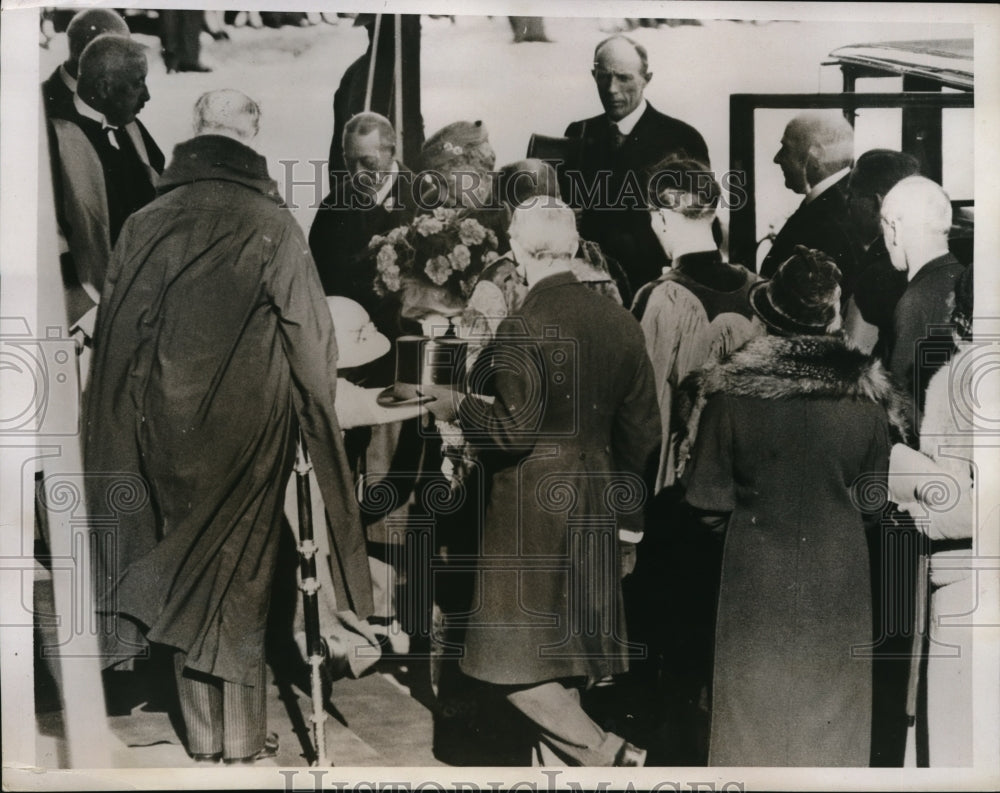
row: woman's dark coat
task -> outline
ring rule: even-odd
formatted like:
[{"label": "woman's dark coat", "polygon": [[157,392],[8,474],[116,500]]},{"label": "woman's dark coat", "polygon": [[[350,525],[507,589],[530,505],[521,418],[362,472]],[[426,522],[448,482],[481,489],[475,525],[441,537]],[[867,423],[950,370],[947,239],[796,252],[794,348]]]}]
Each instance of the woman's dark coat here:
[{"label": "woman's dark coat", "polygon": [[688,426],[696,435],[686,473],[688,503],[702,510],[729,512],[716,635],[710,764],[725,766],[867,766],[870,752],[872,615],[869,561],[862,514],[887,474],[891,422],[901,432],[901,406],[882,365],[845,346],[838,337],[756,338],[721,364],[705,370],[684,386],[696,394]]}]

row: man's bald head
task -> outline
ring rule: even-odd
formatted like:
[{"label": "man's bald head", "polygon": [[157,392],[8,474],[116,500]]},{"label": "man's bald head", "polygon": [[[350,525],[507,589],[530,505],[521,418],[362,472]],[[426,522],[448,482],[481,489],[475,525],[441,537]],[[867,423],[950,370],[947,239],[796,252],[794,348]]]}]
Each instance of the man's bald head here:
[{"label": "man's bald head", "polygon": [[601,42],[595,49],[592,74],[595,80],[601,102],[609,119],[619,121],[638,107],[642,101],[645,88],[652,76],[648,69],[648,54],[644,47],[624,36],[614,36]]},{"label": "man's bald head", "polygon": [[109,124],[124,125],[132,122],[150,96],[144,84],[148,68],[144,46],[128,38],[112,34],[104,34],[94,39],[84,50],[80,58],[77,93],[84,102],[105,115]]},{"label": "man's bald head", "polygon": [[773,160],[782,168],[787,187],[797,193],[807,193],[810,188],[836,172],[851,165],[853,158],[853,128],[839,111],[808,111],[795,117],[786,126],[779,150]]},{"label": "man's bald head", "polygon": [[69,57],[64,65],[72,75],[76,77],[79,61],[82,53],[89,43],[102,34],[109,33],[129,38],[130,32],[124,19],[113,9],[95,8],[78,12],[71,20],[66,30],[69,47]]},{"label": "man's bald head", "polygon": [[918,176],[910,176],[900,181],[886,195],[882,203],[881,216],[883,220],[902,222],[908,228],[921,228],[931,234],[947,237],[952,223],[952,207],[948,196],[941,186],[926,177]]},{"label": "man's bald head", "polygon": [[953,211],[949,197],[940,185],[923,176],[910,176],[899,181],[885,196],[880,212],[883,235],[894,267],[900,270],[909,270],[911,275],[928,261],[948,251],[948,236],[951,228]]},{"label": "man's bald head", "polygon": [[259,105],[252,99],[236,89],[220,89],[203,94],[197,101],[194,108],[194,135],[224,135],[245,143],[251,141],[258,132],[261,113]]}]

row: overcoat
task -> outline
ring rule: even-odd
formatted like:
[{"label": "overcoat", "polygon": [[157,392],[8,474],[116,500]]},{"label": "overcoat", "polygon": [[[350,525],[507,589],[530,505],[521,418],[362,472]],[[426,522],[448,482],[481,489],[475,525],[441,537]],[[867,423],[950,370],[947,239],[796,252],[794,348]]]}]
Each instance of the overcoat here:
[{"label": "overcoat", "polygon": [[[105,544],[97,557],[98,604],[109,617],[100,639],[107,663],[140,652],[147,639],[185,651],[189,668],[229,681],[250,685],[260,657],[276,557],[283,494],[294,458],[297,426],[302,428],[330,519],[332,539],[351,607],[362,619],[372,612],[372,598],[365,546],[334,407],[337,351],[332,322],[303,234],[280,200],[263,158],[247,146],[222,136],[200,136],[179,145],[160,183],[161,196],[128,219],[114,252],[98,312],[92,378],[85,409],[85,455],[94,537]],[[119,490],[131,482],[132,496],[123,503]]]},{"label": "overcoat", "polygon": [[752,340],[725,362],[694,376],[696,396],[689,426],[697,432],[687,472],[687,500],[694,508],[731,514],[727,524],[717,623],[709,764],[725,766],[868,766],[870,750],[872,616],[869,559],[861,509],[885,502],[870,495],[884,487],[890,444],[890,420],[901,438],[902,404],[881,364],[846,346],[839,337],[763,337]]},{"label": "overcoat", "polygon": [[771,247],[760,266],[759,272],[763,278],[772,278],[779,265],[794,253],[796,245],[803,245],[809,248],[821,250],[835,261],[842,274],[842,301],[846,301],[853,292],[859,261],[864,252],[855,227],[850,218],[847,199],[847,176],[844,176],[808,203],[803,202],[795,212],[789,217],[776,236]]},{"label": "overcoat", "polygon": [[476,578],[461,667],[470,676],[493,683],[526,685],[575,676],[598,678],[626,670],[628,656],[618,568],[616,529],[642,529],[643,469],[659,445],[660,423],[651,368],[640,327],[629,312],[564,272],[543,279],[531,287],[520,309],[502,321],[492,346],[482,354],[493,358],[496,399],[489,405],[473,397],[462,400],[459,416],[467,440],[483,444],[485,465],[491,477]]}]

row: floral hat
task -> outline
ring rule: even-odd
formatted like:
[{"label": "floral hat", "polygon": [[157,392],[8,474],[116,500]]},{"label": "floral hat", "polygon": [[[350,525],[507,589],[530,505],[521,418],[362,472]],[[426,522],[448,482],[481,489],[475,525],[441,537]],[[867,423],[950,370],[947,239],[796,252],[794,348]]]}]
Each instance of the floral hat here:
[{"label": "floral hat", "polygon": [[410,224],[398,227],[386,234],[373,237],[368,247],[368,256],[374,259],[376,267],[375,290],[382,295],[401,292],[407,279],[445,294],[456,308],[464,306],[484,268],[498,258],[498,240],[495,232],[485,227],[465,210],[438,208],[430,214],[418,215]]}]

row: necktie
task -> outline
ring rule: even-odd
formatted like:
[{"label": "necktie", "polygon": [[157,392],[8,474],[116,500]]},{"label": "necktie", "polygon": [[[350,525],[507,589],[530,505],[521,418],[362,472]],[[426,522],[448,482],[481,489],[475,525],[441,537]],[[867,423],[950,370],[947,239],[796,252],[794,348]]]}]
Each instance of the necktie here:
[{"label": "necktie", "polygon": [[619,128],[617,124],[612,123],[611,128],[612,146],[615,151],[619,150],[622,146],[627,137]]}]

